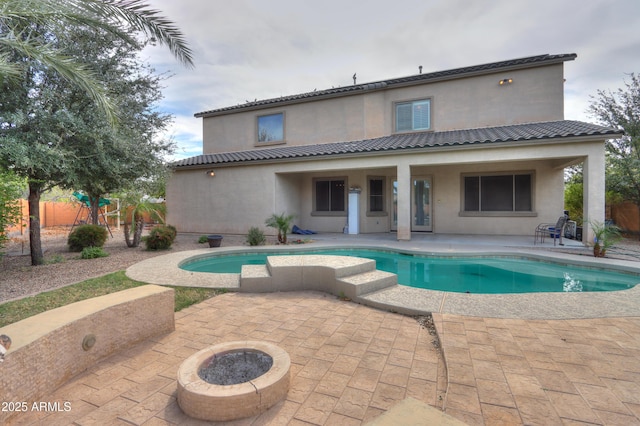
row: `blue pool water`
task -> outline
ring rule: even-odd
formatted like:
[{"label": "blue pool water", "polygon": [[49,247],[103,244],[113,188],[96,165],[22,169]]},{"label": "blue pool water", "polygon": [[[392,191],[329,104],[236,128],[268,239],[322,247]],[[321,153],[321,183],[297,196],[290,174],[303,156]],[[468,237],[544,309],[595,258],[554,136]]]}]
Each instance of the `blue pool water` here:
[{"label": "blue pool water", "polygon": [[284,255],[323,254],[361,257],[375,260],[377,269],[397,274],[399,284],[413,287],[454,292],[485,293],[576,292],[611,291],[628,289],[640,282],[640,276],[636,275],[533,260],[505,257],[436,257],[367,249],[334,249],[330,250],[310,250],[302,252],[240,253],[214,255],[210,257],[183,264],[181,268],[189,271],[223,273],[240,273],[243,264],[265,264],[267,256]]}]

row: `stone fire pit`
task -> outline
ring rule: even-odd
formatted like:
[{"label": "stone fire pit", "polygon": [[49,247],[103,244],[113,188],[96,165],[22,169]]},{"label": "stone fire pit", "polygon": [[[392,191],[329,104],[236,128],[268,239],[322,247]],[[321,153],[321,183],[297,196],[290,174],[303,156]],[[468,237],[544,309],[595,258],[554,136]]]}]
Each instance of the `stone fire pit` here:
[{"label": "stone fire pit", "polygon": [[212,421],[225,421],[254,416],[265,411],[285,397],[289,389],[290,375],[290,357],[284,350],[270,343],[257,341],[238,341],[214,345],[198,352],[183,362],[178,371],[178,403],[185,414],[198,419]]}]

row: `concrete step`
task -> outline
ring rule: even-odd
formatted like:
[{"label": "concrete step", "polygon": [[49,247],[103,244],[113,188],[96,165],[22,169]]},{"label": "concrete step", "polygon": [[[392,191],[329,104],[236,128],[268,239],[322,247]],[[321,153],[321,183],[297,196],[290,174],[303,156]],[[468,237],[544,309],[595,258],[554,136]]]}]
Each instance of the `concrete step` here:
[{"label": "concrete step", "polygon": [[240,287],[240,291],[245,292],[250,292],[261,293],[274,291],[273,288],[273,279],[267,265],[243,265],[241,271],[239,278]]},{"label": "concrete step", "polygon": [[397,285],[397,275],[388,272],[377,270],[373,270],[371,271],[365,272],[337,279],[338,290],[342,292],[347,297],[354,299],[365,294],[374,292]]}]

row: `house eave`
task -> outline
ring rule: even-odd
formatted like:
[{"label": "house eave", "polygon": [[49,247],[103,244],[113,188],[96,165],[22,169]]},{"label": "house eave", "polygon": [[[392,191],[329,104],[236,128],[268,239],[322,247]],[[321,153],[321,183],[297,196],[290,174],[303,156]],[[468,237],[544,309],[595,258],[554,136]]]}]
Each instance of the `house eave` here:
[{"label": "house eave", "polygon": [[589,135],[583,136],[557,137],[531,140],[474,142],[445,146],[436,146],[401,148],[366,152],[356,152],[332,154],[322,154],[287,158],[247,160],[235,162],[215,162],[203,164],[172,167],[173,171],[208,169],[213,167],[220,168],[260,165],[310,162],[314,161],[350,159],[357,158],[368,158],[386,156],[398,156],[432,153],[477,150],[516,148],[521,148],[534,146],[538,147],[562,144],[599,142],[622,136],[622,134],[609,134],[605,135]]}]

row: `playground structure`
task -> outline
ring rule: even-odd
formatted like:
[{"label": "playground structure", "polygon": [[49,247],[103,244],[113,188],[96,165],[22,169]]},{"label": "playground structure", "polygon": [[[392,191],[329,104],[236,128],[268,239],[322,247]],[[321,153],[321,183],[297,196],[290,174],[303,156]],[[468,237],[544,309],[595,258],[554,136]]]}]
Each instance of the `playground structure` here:
[{"label": "playground structure", "polygon": [[[120,226],[120,203],[119,199],[110,199],[100,198],[98,201],[98,225],[103,225],[107,228],[112,238],[113,236],[107,218],[110,216],[116,216],[117,230]],[[91,203],[89,197],[77,191],[76,190],[73,194],[80,206],[77,212],[74,222],[71,227],[71,230],[78,225],[90,223],[91,211]],[[112,202],[117,206],[115,210],[108,211],[107,206],[111,206]]]}]

